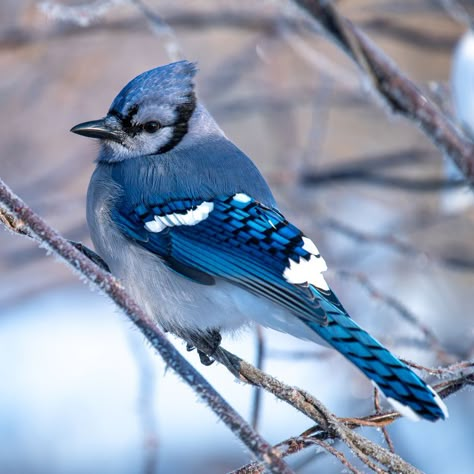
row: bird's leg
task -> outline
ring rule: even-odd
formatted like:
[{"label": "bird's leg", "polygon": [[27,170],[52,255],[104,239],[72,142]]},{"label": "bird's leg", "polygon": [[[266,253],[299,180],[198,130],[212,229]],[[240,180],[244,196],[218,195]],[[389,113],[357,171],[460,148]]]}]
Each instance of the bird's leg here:
[{"label": "bird's leg", "polygon": [[208,334],[209,338],[208,341],[210,344],[211,350],[210,354],[211,356],[216,352],[220,345],[222,340],[222,337],[219,331],[220,330],[210,330]]}]

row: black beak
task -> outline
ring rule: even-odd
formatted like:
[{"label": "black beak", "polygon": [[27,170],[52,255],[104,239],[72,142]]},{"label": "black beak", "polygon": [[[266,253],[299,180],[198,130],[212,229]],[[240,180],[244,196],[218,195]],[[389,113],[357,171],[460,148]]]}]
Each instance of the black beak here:
[{"label": "black beak", "polygon": [[93,138],[113,140],[119,142],[121,141],[121,136],[118,129],[113,129],[105,123],[105,119],[100,119],[98,120],[90,121],[79,124],[73,127],[70,131],[79,135]]}]

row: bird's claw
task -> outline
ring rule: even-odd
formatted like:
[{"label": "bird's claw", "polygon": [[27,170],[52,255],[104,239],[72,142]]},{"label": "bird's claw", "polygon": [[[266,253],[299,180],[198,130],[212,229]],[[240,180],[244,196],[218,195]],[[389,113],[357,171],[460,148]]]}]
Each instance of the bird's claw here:
[{"label": "bird's claw", "polygon": [[206,366],[210,366],[214,363],[214,359],[212,357],[216,352],[220,345],[222,338],[218,330],[211,330],[207,332],[197,335],[195,334],[188,338],[191,340],[187,342],[186,347],[186,351],[191,351],[197,348],[197,350],[201,363]]},{"label": "bird's claw", "polygon": [[200,359],[200,362],[205,366],[209,366],[213,364],[214,363],[214,359],[210,358],[208,355],[203,352],[198,350],[198,354]]}]

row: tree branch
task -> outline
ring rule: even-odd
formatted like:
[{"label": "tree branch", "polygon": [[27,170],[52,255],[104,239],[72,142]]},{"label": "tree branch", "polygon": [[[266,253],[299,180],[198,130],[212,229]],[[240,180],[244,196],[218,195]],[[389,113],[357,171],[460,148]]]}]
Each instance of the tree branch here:
[{"label": "tree branch", "polygon": [[180,354],[151,319],[130,297],[119,281],[109,273],[105,271],[50,227],[7,187],[5,183],[0,178],[0,207],[7,212],[0,212],[3,221],[13,219],[9,226],[10,230],[17,231],[23,235],[27,235],[40,242],[42,246],[47,247],[51,252],[60,257],[74,270],[89,282],[111,298],[114,302],[140,330],[170,368],[174,370],[199,396],[247,447],[260,460],[275,474],[289,474],[293,472],[280,457],[279,453],[275,450],[249,426],[241,416],[228,404],[200,373],[195,370]]},{"label": "tree branch", "polygon": [[414,122],[437,147],[451,158],[462,172],[469,183],[474,184],[474,144],[467,139],[464,135],[416,85],[408,79],[382,51],[361,31],[350,21],[339,14],[330,1],[326,0],[293,0],[308,16],[315,20],[330,38],[334,42],[359,66],[391,111],[399,114]]},{"label": "tree branch", "polygon": [[[250,364],[220,347],[213,357],[228,368],[236,377],[245,382],[262,388],[271,393],[278,398],[286,402],[317,423],[316,430],[325,433],[326,437],[342,440],[360,460],[377,472],[387,472],[380,469],[377,464],[393,469],[397,472],[409,474],[420,474],[418,470],[398,456],[358,434],[329,411],[321,402],[305,391],[285,384],[277,379],[257,369]],[[205,351],[209,348],[199,348]]]},{"label": "tree branch", "polygon": [[[368,458],[372,458],[384,466],[387,470],[380,468],[371,461],[371,469],[377,472],[421,473],[411,465],[404,466],[397,463],[391,468],[388,453],[392,453],[358,435],[353,431],[349,431],[355,437],[354,444],[360,450],[364,450]],[[274,448],[279,450],[283,458],[314,445],[315,440],[340,439],[336,433],[323,429],[319,424],[296,437],[290,438],[274,446]],[[459,375],[450,380],[441,382],[433,386],[442,399],[465,387],[474,385],[474,374],[463,372],[467,369],[472,369],[474,362],[464,361],[443,369],[436,369],[437,372],[444,375],[459,371]],[[373,427],[379,429],[383,429],[401,417],[399,413],[391,411],[374,414],[360,418],[337,418],[337,424],[348,430],[353,430],[360,427]],[[229,474],[259,474],[264,472],[264,466],[256,461],[234,471]],[[434,370],[417,366],[433,373]],[[380,450],[384,451],[381,457]],[[395,459],[400,457],[394,455]]]},{"label": "tree branch", "polygon": [[[0,180],[0,220],[8,222],[8,229],[39,241],[65,260],[69,265],[110,297],[129,317],[173,370],[177,372],[199,395],[219,417],[250,449],[263,463],[258,469],[267,464],[274,473],[292,473],[279,457],[285,454],[270,446],[256,433],[243,420],[220,396],[209,384],[176,350],[157,327],[127,294],[119,282],[112,276],[94,263],[94,252],[83,246],[76,247],[61,237],[9,190],[7,186]],[[220,347],[212,356],[228,368],[234,375],[245,382],[261,388],[289,404],[317,423],[316,427],[307,434],[316,431],[325,439],[337,439],[345,443],[359,459],[376,472],[386,472],[392,468],[399,472],[409,474],[417,474],[420,472],[397,455],[372,442],[355,432],[354,428],[361,426],[385,427],[401,416],[395,412],[381,413],[362,418],[353,418],[341,419],[333,415],[321,402],[305,391],[287,385],[256,368]],[[435,386],[443,398],[459,390],[465,386],[474,384],[474,374],[465,372],[474,365],[469,362],[461,362],[444,369],[431,370],[421,366],[415,366],[433,373],[453,375],[458,371],[462,374]],[[197,347],[205,352],[210,352],[210,347]],[[315,443],[304,443],[304,447]]]}]

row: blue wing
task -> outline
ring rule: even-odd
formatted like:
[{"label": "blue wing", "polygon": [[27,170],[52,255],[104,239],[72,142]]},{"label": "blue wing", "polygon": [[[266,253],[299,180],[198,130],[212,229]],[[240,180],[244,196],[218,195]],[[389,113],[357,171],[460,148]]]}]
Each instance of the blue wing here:
[{"label": "blue wing", "polygon": [[[304,234],[287,220],[277,210],[269,208],[244,195],[218,196],[212,202],[212,210],[204,219],[192,225],[180,225],[191,211],[197,211],[204,201],[193,199],[177,199],[130,206],[126,203],[114,211],[113,218],[123,232],[148,250],[160,256],[169,267],[183,275],[203,284],[212,284],[215,277],[224,278],[254,293],[267,298],[284,307],[303,319],[323,325],[327,324],[327,311],[341,312],[342,307],[332,292],[304,282],[295,285],[283,277],[291,259],[294,263],[322,257],[305,249]],[[153,233],[151,223],[158,220],[160,224]]]},{"label": "blue wing", "polygon": [[[221,196],[210,202],[192,199],[177,199],[130,206],[126,203],[114,211],[112,217],[124,234],[155,254],[159,255],[168,266],[182,275],[202,284],[213,284],[216,277],[227,279],[255,294],[268,298],[292,312],[374,381],[398,411],[414,418],[421,416],[432,421],[448,416],[446,408],[434,391],[405,365],[353,321],[327,286],[308,283],[311,278],[311,259],[320,258],[314,245],[276,210],[269,208],[246,196]],[[291,263],[297,264],[296,272],[288,274]],[[207,212],[201,213],[203,202]]]}]

